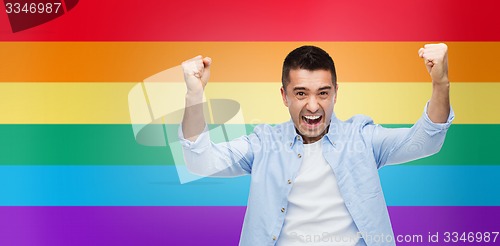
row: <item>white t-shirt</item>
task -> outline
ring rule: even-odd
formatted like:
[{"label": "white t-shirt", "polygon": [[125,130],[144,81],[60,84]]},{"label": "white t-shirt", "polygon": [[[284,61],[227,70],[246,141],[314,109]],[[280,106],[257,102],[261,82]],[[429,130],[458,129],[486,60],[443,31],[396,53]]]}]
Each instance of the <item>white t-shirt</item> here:
[{"label": "white t-shirt", "polygon": [[288,197],[289,202],[283,228],[276,245],[292,246],[297,245],[338,245],[347,246],[356,245],[359,239],[358,230],[352,219],[352,218],[346,207],[338,187],[336,178],[331,168],[323,157],[321,140],[311,144],[304,144],[304,153],[303,160]]}]

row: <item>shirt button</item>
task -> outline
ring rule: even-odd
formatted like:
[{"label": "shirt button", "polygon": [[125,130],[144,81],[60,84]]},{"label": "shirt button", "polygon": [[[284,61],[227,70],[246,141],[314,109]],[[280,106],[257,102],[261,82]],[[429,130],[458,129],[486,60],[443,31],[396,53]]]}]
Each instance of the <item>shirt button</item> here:
[{"label": "shirt button", "polygon": [[297,158],[301,158],[301,154],[296,155],[299,157]]},{"label": "shirt button", "polygon": [[273,241],[277,241],[275,240],[277,239],[276,236],[274,236],[272,237]]},{"label": "shirt button", "polygon": [[292,182],[289,178],[288,180],[288,184],[292,184]]},{"label": "shirt button", "polygon": [[289,144],[291,148],[292,144],[292,143]]},{"label": "shirt button", "polygon": [[285,208],[281,208],[281,212],[285,212]]}]

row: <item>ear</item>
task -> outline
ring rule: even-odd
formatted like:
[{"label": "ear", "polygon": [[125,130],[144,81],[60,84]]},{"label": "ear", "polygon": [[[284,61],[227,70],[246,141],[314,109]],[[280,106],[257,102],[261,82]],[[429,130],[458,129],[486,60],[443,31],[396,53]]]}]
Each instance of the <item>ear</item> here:
[{"label": "ear", "polygon": [[338,89],[339,87],[338,83],[335,88],[334,97],[334,105],[336,102]]},{"label": "ear", "polygon": [[286,92],[282,86],[280,89],[280,90],[282,97],[283,102],[286,107],[288,107],[288,101],[286,96]]}]

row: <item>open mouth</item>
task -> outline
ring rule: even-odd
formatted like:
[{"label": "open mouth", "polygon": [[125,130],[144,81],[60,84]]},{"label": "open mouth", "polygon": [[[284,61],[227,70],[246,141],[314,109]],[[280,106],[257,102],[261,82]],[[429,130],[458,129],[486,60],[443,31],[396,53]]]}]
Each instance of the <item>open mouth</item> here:
[{"label": "open mouth", "polygon": [[315,125],[320,123],[322,119],[322,116],[321,115],[318,115],[314,116],[302,116],[303,121],[309,125]]}]

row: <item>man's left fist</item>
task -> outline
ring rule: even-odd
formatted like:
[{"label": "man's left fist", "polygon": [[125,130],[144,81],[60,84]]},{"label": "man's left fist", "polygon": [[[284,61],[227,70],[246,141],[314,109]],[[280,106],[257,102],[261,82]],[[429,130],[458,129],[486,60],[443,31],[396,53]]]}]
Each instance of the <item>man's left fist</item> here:
[{"label": "man's left fist", "polygon": [[448,49],[447,45],[443,43],[437,44],[428,44],[424,45],[424,48],[420,48],[418,52],[419,56],[424,59],[424,62],[429,73],[432,79],[433,83],[440,84],[445,84],[449,83],[448,76],[448,58],[447,53]]}]

